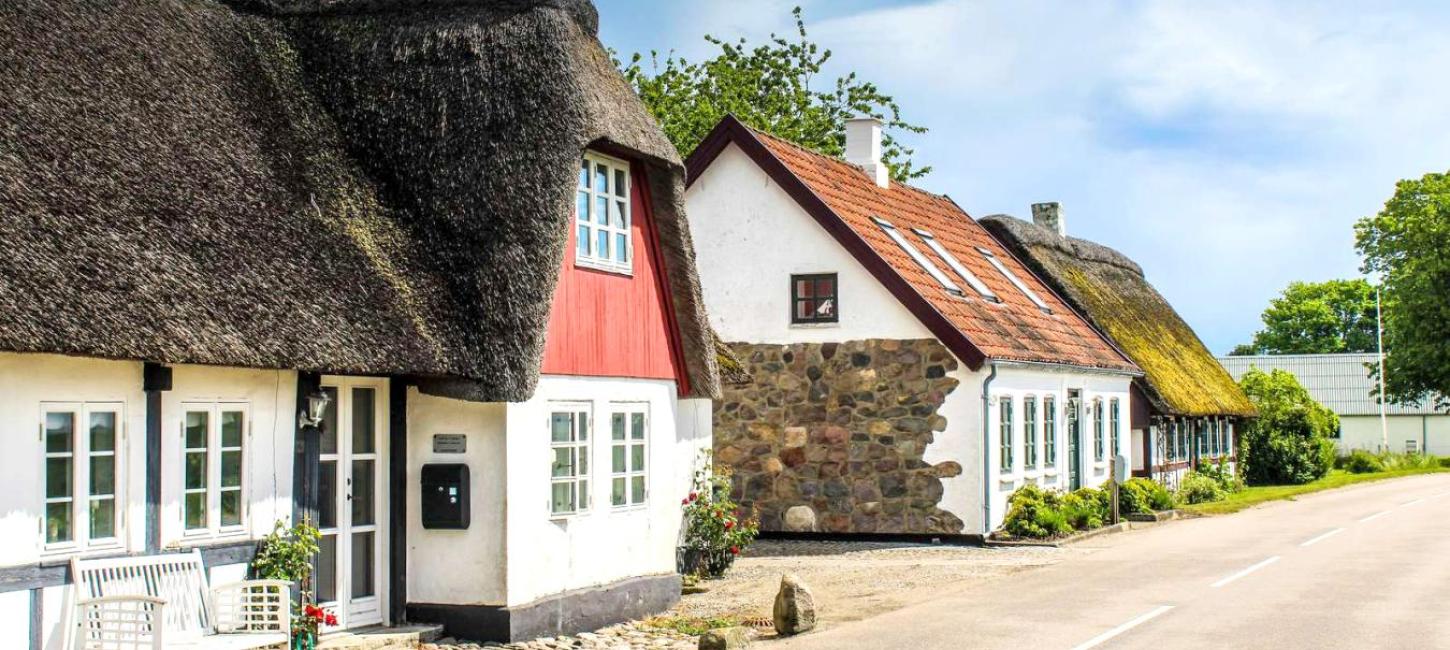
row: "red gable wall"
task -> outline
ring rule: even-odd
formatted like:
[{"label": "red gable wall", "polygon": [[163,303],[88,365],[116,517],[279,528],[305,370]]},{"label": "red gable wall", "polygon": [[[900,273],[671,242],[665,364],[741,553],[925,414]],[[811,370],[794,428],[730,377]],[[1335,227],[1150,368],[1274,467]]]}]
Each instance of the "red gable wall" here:
[{"label": "red gable wall", "polygon": [[637,163],[631,165],[631,211],[634,260],[632,277],[575,266],[576,229],[572,218],[568,222],[569,239],[558,285],[551,311],[541,372],[545,374],[641,378],[677,380],[680,394],[689,392],[688,380],[682,365],[683,357],[653,218],[648,206],[646,180]]}]

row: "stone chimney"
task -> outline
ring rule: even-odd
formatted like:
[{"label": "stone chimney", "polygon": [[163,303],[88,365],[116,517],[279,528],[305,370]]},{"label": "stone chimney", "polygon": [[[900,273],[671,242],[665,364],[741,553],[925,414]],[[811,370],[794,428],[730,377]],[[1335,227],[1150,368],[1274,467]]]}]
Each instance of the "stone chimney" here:
[{"label": "stone chimney", "polygon": [[862,167],[878,186],[884,188],[889,187],[889,170],[882,160],[882,121],[873,117],[857,117],[846,120],[846,137],[845,158],[847,162]]},{"label": "stone chimney", "polygon": [[1036,203],[1031,206],[1034,224],[1055,232],[1059,236],[1066,236],[1064,216],[1062,206],[1057,202],[1047,202],[1043,203]]}]

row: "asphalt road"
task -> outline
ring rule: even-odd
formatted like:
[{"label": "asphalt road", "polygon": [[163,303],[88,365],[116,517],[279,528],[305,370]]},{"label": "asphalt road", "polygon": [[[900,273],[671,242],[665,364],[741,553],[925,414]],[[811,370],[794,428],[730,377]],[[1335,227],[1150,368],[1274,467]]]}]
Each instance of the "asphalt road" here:
[{"label": "asphalt road", "polygon": [[1058,564],[991,581],[971,584],[945,597],[890,613],[768,644],[773,650],[1023,648],[1450,648],[1450,475],[1438,474],[1377,482],[1301,497],[1298,501],[1274,503],[1233,515],[1177,521],[1141,530],[1089,539],[1078,546],[1093,551]]}]

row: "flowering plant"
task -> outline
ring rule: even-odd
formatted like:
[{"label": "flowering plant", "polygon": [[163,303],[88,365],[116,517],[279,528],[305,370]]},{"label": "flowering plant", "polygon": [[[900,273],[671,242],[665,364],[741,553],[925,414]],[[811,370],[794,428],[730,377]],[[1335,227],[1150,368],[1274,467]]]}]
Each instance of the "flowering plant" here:
[{"label": "flowering plant", "polygon": [[321,607],[308,603],[303,603],[294,617],[294,623],[293,636],[310,636],[315,638],[323,625],[330,626],[336,626],[338,622],[334,614]]},{"label": "flowering plant", "polygon": [[701,469],[696,472],[693,489],[682,501],[685,522],[682,549],[684,570],[688,573],[697,573],[709,577],[717,577],[723,574],[737,555],[758,536],[758,522],[752,517],[743,516],[740,508],[731,498],[732,476],[727,468],[717,468],[707,457]]}]

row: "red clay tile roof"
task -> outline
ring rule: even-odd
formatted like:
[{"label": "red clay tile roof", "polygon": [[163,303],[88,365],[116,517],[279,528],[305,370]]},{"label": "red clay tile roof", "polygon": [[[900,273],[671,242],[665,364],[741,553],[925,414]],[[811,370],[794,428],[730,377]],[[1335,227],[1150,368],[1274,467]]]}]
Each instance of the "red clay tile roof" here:
[{"label": "red clay tile roof", "polygon": [[[862,168],[747,128],[733,128],[733,138],[752,136],[854,233],[916,293],[989,359],[1077,365],[1134,372],[1141,372],[1101,336],[980,225],[950,199],[893,181],[888,188],[878,187]],[[965,295],[953,295],[906,254],[872,219],[875,215],[887,221],[961,288]],[[942,261],[912,229],[926,230],[1003,301],[998,303],[983,299]],[[1049,306],[1051,313],[1045,313],[986,260],[979,247],[989,250]],[[690,175],[692,179],[701,172],[692,155]]]}]

